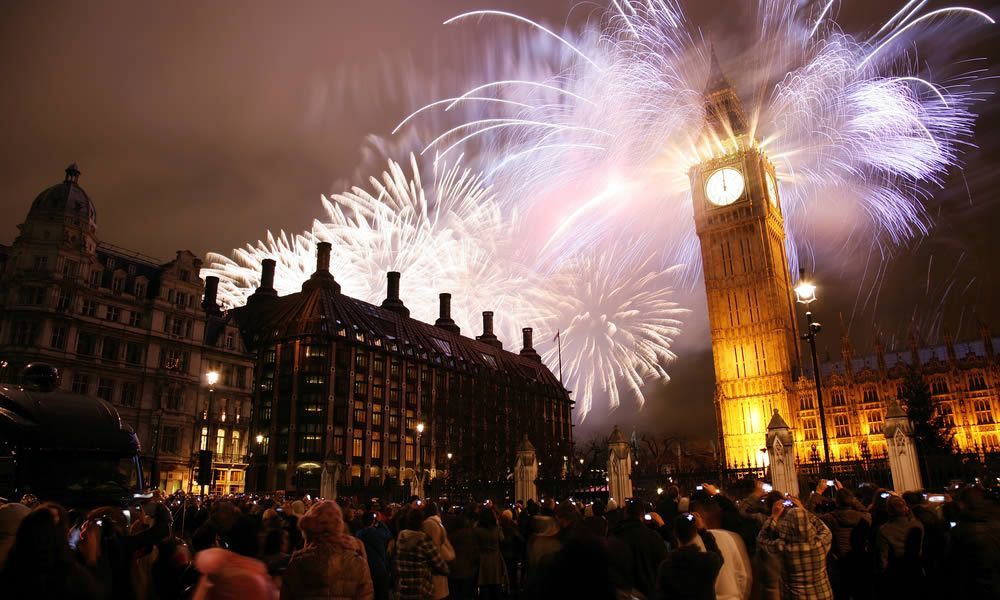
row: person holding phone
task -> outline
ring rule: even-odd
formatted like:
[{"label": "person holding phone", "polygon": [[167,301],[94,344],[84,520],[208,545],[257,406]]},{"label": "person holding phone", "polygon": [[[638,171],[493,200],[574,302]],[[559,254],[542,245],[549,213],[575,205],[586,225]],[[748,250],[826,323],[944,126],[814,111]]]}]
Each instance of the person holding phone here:
[{"label": "person holding phone", "polygon": [[723,559],[713,534],[707,530],[700,516],[692,513],[682,513],[672,522],[674,538],[677,548],[669,553],[658,570],[658,579],[661,597],[667,600],[679,599],[692,600],[707,600],[716,598],[715,589],[716,580],[723,565]]},{"label": "person holding phone", "polygon": [[758,536],[758,546],[777,553],[781,558],[783,566],[782,594],[784,598],[825,600],[834,598],[827,570],[826,557],[831,548],[833,536],[829,528],[814,514],[806,510],[798,498],[788,497],[785,501],[774,502],[770,518],[765,523]]}]

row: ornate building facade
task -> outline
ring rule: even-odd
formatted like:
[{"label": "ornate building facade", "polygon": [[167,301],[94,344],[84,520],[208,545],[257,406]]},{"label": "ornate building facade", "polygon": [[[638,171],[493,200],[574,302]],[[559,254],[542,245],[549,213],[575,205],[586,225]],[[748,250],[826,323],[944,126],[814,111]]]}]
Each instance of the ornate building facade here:
[{"label": "ornate building facade", "polygon": [[[715,402],[720,445],[727,464],[763,465],[768,461],[763,449],[767,425],[776,409],[792,427],[798,461],[819,460],[823,453],[814,380],[804,367],[786,250],[780,191],[774,167],[753,136],[742,102],[723,74],[713,50],[709,80],[705,91],[706,121],[699,147],[707,158],[690,169],[695,223],[701,246],[716,382]],[[887,351],[878,344],[872,356],[857,359],[845,339],[841,362],[821,364],[824,407],[832,460],[882,453],[886,446],[882,429],[889,404],[896,402],[907,365],[917,366],[929,385],[939,410],[954,427],[955,441],[962,449],[999,446],[996,411],[1000,406],[1000,363],[994,354],[996,342],[985,328],[979,341],[957,344],[947,337],[940,347],[922,347],[914,340],[906,351]]]},{"label": "ornate building facade", "polygon": [[[524,329],[524,347],[517,353],[506,351],[493,332],[491,312],[484,313],[484,333],[474,339],[462,335],[450,315],[450,294],[441,294],[441,314],[433,326],[413,319],[399,296],[399,273],[388,273],[386,300],[379,307],[345,296],[329,270],[331,244],[319,243],[316,271],[299,292],[278,298],[273,288],[274,261],[264,260],[260,286],[245,306],[233,311],[247,341],[257,353],[251,468],[256,473],[248,485],[260,489],[286,489],[332,497],[338,490],[385,489],[409,482],[420,490],[429,479],[497,481],[509,478],[524,434],[544,458],[572,454],[571,399],[532,347],[532,330]],[[563,464],[542,458],[539,476],[557,476]]]},{"label": "ornate building facade", "polygon": [[[189,251],[178,251],[174,260],[164,263],[98,240],[95,205],[79,184],[80,171],[71,164],[63,181],[45,190],[34,200],[13,244],[0,249],[0,381],[15,383],[22,367],[32,361],[47,362],[61,369],[63,390],[100,397],[112,403],[140,437],[146,477],[168,491],[192,488],[198,449],[214,451],[214,492],[242,492],[250,408],[253,361],[244,348],[238,329],[216,304],[217,279],[204,286],[199,276],[201,261]],[[218,372],[219,380],[211,392],[205,383],[208,372]],[[215,407],[206,406],[212,397]]]},{"label": "ornate building facade", "polygon": [[[841,361],[821,363],[823,397],[831,459],[859,458],[863,449],[875,455],[885,451],[883,427],[888,405],[899,399],[904,375],[910,366],[918,368],[930,390],[937,410],[953,428],[955,444],[962,449],[1000,449],[1000,431],[996,423],[1000,406],[1000,362],[994,352],[1000,340],[993,337],[984,326],[979,340],[957,343],[948,336],[938,346],[922,346],[912,337],[909,349],[887,351],[878,342],[872,355],[857,358],[847,339],[841,340]],[[815,385],[811,372],[797,381],[796,447],[800,461],[814,460],[817,452],[822,453]]]}]

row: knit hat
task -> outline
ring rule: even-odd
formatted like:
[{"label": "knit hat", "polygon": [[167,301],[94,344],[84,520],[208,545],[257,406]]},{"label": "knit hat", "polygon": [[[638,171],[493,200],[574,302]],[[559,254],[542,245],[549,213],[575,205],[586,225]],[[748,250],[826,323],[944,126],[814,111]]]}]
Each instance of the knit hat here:
[{"label": "knit hat", "polygon": [[346,528],[340,507],[334,501],[322,501],[315,504],[304,516],[299,519],[298,525],[305,537],[307,542],[315,544],[335,544],[347,549],[353,548],[349,535],[345,533]]}]

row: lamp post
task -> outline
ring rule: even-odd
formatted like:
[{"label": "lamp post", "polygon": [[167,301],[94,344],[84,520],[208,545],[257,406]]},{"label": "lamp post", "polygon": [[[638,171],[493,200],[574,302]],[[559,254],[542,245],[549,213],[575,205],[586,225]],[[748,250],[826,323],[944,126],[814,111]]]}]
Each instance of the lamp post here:
[{"label": "lamp post", "polygon": [[159,456],[161,439],[161,421],[163,413],[163,408],[158,408],[153,412],[152,419],[152,425],[154,432],[154,442],[150,484],[148,487],[155,489],[159,488],[160,477]]},{"label": "lamp post", "polygon": [[[219,379],[219,373],[213,370],[206,373],[206,382],[209,387],[209,392],[208,407],[206,413],[206,426],[207,430],[206,443],[207,449],[211,449],[214,396],[214,388]],[[212,483],[214,485],[214,453],[213,455],[213,463],[211,471]],[[203,485],[202,494],[205,495],[205,490]]]},{"label": "lamp post", "polygon": [[814,381],[816,392],[823,446],[824,467],[828,470],[830,466],[829,445],[825,419],[825,412],[822,394],[821,381],[816,345],[816,336],[822,329],[821,324],[813,320],[813,314],[808,308],[809,304],[816,300],[816,286],[805,278],[805,271],[803,268],[800,272],[800,280],[794,291],[799,303],[806,305],[806,333],[802,334],[801,338],[808,341],[810,345],[813,368]]},{"label": "lamp post", "polygon": [[422,493],[422,467],[421,444],[421,438],[426,426],[423,422],[419,422],[416,426],[417,435],[416,452],[415,462],[416,466],[415,476]]}]

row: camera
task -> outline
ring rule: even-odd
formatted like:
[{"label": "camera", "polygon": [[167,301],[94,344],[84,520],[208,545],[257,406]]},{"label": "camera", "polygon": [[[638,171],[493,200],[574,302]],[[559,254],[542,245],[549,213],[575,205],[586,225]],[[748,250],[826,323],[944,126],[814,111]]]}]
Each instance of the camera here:
[{"label": "camera", "polygon": [[647,521],[652,521],[652,518],[650,514],[648,513],[644,515],[644,520]]},{"label": "camera", "polygon": [[770,493],[773,491],[773,487],[771,484],[767,483],[763,483],[762,486],[762,490],[766,493]]},{"label": "camera", "polygon": [[889,498],[891,495],[891,493],[889,492],[882,492],[879,494],[880,498],[885,499]]},{"label": "camera", "polygon": [[704,489],[703,485],[699,485],[701,484],[695,486],[695,488],[696,490],[701,491]]},{"label": "camera", "polygon": [[826,485],[829,487],[834,487],[835,485],[835,481],[831,479],[826,481]]},{"label": "camera", "polygon": [[783,501],[783,505],[786,507],[792,507],[794,506],[794,502],[790,500],[787,499]]},{"label": "camera", "polygon": [[929,502],[940,503],[945,502],[945,496],[943,495],[931,495],[926,497]]}]

